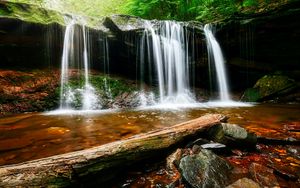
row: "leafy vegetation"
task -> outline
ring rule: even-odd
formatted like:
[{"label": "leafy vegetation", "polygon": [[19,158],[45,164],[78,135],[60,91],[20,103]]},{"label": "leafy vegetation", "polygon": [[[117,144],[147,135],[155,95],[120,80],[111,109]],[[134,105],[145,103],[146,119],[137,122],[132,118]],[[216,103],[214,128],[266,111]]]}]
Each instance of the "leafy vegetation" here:
[{"label": "leafy vegetation", "polygon": [[185,21],[188,20],[196,20],[206,22],[210,22],[219,20],[233,16],[237,14],[242,14],[263,12],[291,1],[296,1],[294,0],[220,0],[62,0],[8,0],[6,1],[30,4],[32,4],[43,8],[55,10],[64,13],[68,13],[87,16],[96,18],[100,18],[114,14],[127,14],[141,17],[147,19],[163,19],[161,20],[169,19]]},{"label": "leafy vegetation", "polygon": [[270,0],[128,0],[128,2],[124,8],[124,12],[145,18],[156,19],[164,19],[187,20],[196,20],[205,22],[209,22],[218,20],[233,16],[233,15],[243,13],[255,13],[269,8],[274,4],[277,6],[293,0],[272,0],[272,4]]}]

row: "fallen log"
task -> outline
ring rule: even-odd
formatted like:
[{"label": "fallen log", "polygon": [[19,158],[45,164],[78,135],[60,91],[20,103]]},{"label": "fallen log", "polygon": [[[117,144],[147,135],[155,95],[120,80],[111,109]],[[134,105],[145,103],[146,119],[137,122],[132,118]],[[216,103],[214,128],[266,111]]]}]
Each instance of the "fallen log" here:
[{"label": "fallen log", "polygon": [[181,142],[191,136],[195,136],[201,132],[214,125],[219,124],[227,120],[225,116],[217,114],[209,114],[199,118],[170,127],[142,134],[123,140],[84,150],[54,156],[12,165],[4,166],[0,167],[0,187],[58,187],[74,186],[84,184],[82,182],[104,180],[109,177],[109,170],[118,167],[123,167],[127,164],[132,164],[140,160],[156,155],[160,155],[161,152]]}]

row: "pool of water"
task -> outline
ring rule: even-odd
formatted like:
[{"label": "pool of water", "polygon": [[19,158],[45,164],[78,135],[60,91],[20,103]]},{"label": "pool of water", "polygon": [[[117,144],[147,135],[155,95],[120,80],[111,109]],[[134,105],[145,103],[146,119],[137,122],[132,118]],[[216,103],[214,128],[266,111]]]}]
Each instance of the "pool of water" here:
[{"label": "pool of water", "polygon": [[146,109],[119,111],[98,111],[83,113],[31,113],[4,117],[0,118],[0,165],[13,164],[63,153],[85,149],[122,139],[138,134],[165,127],[171,126],[200,116],[209,113],[218,113],[223,114],[229,117],[229,122],[238,124],[260,135],[271,137],[284,138],[289,137],[300,138],[299,133],[285,130],[286,125],[300,125],[300,105],[256,105],[251,107],[220,107],[216,108],[202,107],[198,107],[181,109],[172,109],[164,110],[152,108]]}]

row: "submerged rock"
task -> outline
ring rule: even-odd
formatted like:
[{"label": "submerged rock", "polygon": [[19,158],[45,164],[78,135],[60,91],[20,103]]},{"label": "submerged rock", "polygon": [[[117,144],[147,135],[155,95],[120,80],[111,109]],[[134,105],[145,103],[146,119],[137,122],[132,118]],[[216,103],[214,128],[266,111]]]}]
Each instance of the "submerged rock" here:
[{"label": "submerged rock", "polygon": [[237,181],[230,185],[225,188],[260,188],[259,184],[258,184],[252,180],[247,178],[243,178],[238,180]]},{"label": "submerged rock", "polygon": [[208,133],[209,135],[214,141],[222,143],[226,145],[237,147],[244,147],[246,146],[255,148],[257,141],[257,137],[254,133],[250,133],[245,129],[235,124],[222,123],[221,125],[216,125],[209,129]]},{"label": "submerged rock", "polygon": [[198,154],[194,154],[183,157],[180,161],[179,167],[184,180],[192,187],[198,188],[211,187],[225,187],[228,183],[228,175],[229,175],[228,171],[232,168],[228,162],[216,155],[210,151],[205,149],[201,149],[201,150]]},{"label": "submerged rock", "polygon": [[279,184],[274,174],[273,173],[273,169],[271,169],[260,164],[256,163],[252,163],[249,168],[249,171],[253,179],[259,183],[262,187],[279,187]]},{"label": "submerged rock", "polygon": [[275,99],[281,96],[285,95],[289,93],[298,87],[297,83],[292,79],[286,76],[276,74],[274,75],[267,75],[263,77],[257,81],[253,88],[250,88],[246,90],[241,99],[242,101],[253,102],[257,102]]}]

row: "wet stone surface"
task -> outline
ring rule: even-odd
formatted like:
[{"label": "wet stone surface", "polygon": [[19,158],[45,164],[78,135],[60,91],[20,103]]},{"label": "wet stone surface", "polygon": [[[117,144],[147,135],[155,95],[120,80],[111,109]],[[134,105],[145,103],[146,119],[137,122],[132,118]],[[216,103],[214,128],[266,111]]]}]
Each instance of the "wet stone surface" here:
[{"label": "wet stone surface", "polygon": [[181,172],[184,180],[190,185],[197,188],[202,188],[210,186],[215,187],[225,187],[228,183],[229,180],[228,175],[228,171],[230,171],[231,167],[229,163],[223,159],[219,157],[210,151],[205,149],[201,149],[199,153],[186,156],[181,159],[179,166]]}]

